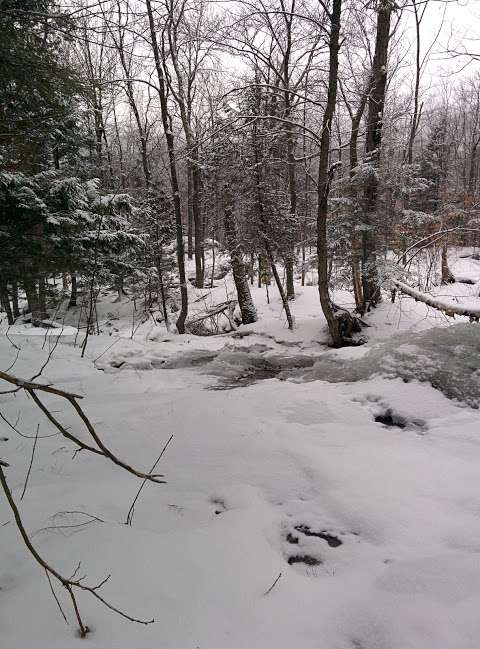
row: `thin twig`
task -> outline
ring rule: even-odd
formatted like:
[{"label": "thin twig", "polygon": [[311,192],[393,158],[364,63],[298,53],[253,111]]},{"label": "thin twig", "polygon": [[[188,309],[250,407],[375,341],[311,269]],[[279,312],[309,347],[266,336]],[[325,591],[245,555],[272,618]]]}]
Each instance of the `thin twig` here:
[{"label": "thin twig", "polygon": [[26,476],[23,489],[19,500],[23,500],[24,495],[25,495],[28,483],[29,478],[31,471],[34,459],[35,452],[38,439],[39,428],[39,424],[37,424],[37,428],[35,437],[33,445],[31,457],[30,462]]},{"label": "thin twig", "polygon": [[[144,479],[132,503],[128,512],[125,524],[129,525],[131,526],[133,518],[134,513],[135,505],[139,496],[145,485],[147,480]],[[150,473],[155,469],[163,455],[168,446],[173,438],[173,433],[164,446],[159,456],[151,468]]]},{"label": "thin twig", "polygon": [[265,596],[269,594],[273,589],[277,583],[280,579],[282,575],[281,571],[273,583],[267,591],[265,591],[263,595]]},{"label": "thin twig", "polygon": [[[5,417],[0,410],[0,418],[16,433],[22,437],[28,439],[33,439],[36,437],[33,435],[28,435],[22,432],[18,429],[17,425],[19,418],[17,418],[17,423],[13,424]],[[61,433],[56,433],[39,436],[40,439],[50,438],[51,437],[57,436]]]},{"label": "thin twig", "polygon": [[42,528],[36,531],[34,536],[41,533],[41,532],[68,529],[75,529],[87,526],[98,521],[92,520],[82,522],[82,523],[63,525],[53,525]]},{"label": "thin twig", "polygon": [[69,625],[68,619],[67,619],[66,615],[63,610],[59,600],[54,590],[53,585],[51,581],[50,576],[47,570],[45,568],[45,572],[50,588],[51,592],[64,619],[67,625]]}]

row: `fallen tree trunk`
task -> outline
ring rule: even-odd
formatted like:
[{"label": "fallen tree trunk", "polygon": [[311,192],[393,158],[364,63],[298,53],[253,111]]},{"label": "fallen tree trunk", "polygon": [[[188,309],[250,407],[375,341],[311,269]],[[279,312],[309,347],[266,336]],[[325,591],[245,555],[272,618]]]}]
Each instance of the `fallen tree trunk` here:
[{"label": "fallen tree trunk", "polygon": [[449,300],[434,297],[411,287],[404,283],[397,280],[392,280],[393,286],[393,291],[398,290],[411,297],[416,301],[422,302],[442,312],[451,317],[458,315],[469,317],[471,321],[479,322],[480,316],[480,306],[477,307],[468,305],[462,305]]}]

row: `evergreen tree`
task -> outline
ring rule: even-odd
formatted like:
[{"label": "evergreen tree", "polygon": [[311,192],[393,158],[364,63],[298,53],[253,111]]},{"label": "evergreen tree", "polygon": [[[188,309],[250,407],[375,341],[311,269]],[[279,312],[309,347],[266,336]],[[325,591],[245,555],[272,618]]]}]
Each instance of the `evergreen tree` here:
[{"label": "evergreen tree", "polygon": [[72,68],[65,64],[65,39],[73,28],[70,22],[50,0],[0,0],[0,59],[2,63],[0,69],[0,164],[9,171],[20,170],[25,173],[35,173],[51,165],[52,157],[59,156],[69,141],[74,124],[71,119],[76,96],[80,89],[80,83]]}]

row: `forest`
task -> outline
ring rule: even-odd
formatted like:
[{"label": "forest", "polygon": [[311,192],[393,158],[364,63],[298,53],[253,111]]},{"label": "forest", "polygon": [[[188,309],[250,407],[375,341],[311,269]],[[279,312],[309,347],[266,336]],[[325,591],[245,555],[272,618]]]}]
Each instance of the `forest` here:
[{"label": "forest", "polygon": [[97,649],[478,649],[480,589],[480,499],[475,489],[480,453],[480,8],[471,0],[0,0],[0,645],[6,649],[71,649],[84,639]]}]

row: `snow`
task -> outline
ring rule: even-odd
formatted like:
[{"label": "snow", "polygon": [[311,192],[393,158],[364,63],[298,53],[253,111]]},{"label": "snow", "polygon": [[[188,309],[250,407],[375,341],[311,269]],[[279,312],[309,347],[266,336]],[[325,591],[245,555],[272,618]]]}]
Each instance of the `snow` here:
[{"label": "snow", "polygon": [[478,253],[476,253],[471,249],[454,249],[450,254],[450,262],[451,270],[457,282],[463,282],[467,281],[472,284],[475,284],[480,281],[480,260],[474,257],[478,257]]},{"label": "snow", "polygon": [[0,325],[0,334],[7,331],[9,336],[25,336],[29,337],[34,336],[40,336],[43,338],[66,336],[72,336],[77,333],[78,329],[74,327],[66,325],[60,322],[52,322],[50,328],[34,327],[27,323],[18,322],[9,327],[3,326]]},{"label": "snow", "polygon": [[[147,484],[137,502],[131,528],[123,523],[141,481],[103,458],[82,451],[74,457],[72,444],[55,433],[24,393],[0,395],[0,412],[26,435],[40,435],[26,497],[19,503],[34,440],[18,436],[0,419],[0,457],[11,465],[5,472],[35,546],[43,557],[68,575],[79,562],[89,585],[112,573],[101,595],[136,618],[155,618],[155,625],[141,626],[122,619],[82,592],[77,599],[91,632],[85,641],[91,649],[240,649],[262,647],[266,649],[478,649],[480,590],[480,496],[477,488],[480,447],[478,401],[480,394],[480,328],[459,317],[458,322],[408,298],[382,304],[368,317],[367,346],[329,350],[315,286],[298,287],[298,297],[292,304],[298,328],[288,332],[277,291],[271,286],[268,304],[265,289],[252,289],[260,320],[233,333],[209,337],[179,336],[146,318],[132,335],[132,301],[104,295],[98,310],[103,334],[90,337],[84,360],[72,334],[46,341],[27,325],[8,331],[19,352],[4,335],[0,337],[0,366],[4,371],[19,355],[11,372],[24,379],[34,375],[56,347],[39,380],[85,395],[82,404],[106,444],[140,471],[149,469],[170,435],[174,437],[157,469],[166,476],[166,485]],[[64,625],[43,573],[24,548],[5,500],[0,493],[0,628],[5,649],[74,649],[79,643],[69,600],[56,588],[71,626]],[[53,395],[43,395],[60,420],[86,440],[74,410]],[[210,304],[221,302],[232,289],[229,277],[210,292]],[[75,315],[61,314],[57,321],[73,327]],[[307,556],[318,564],[289,563],[290,558]],[[374,421],[389,412],[397,426]],[[352,297],[339,292],[335,301],[346,305]],[[114,309],[116,331],[105,324]],[[72,511],[91,513],[104,522],[89,519]],[[191,298],[203,294],[190,286]]]}]

